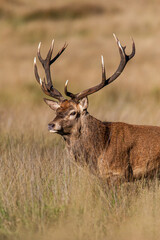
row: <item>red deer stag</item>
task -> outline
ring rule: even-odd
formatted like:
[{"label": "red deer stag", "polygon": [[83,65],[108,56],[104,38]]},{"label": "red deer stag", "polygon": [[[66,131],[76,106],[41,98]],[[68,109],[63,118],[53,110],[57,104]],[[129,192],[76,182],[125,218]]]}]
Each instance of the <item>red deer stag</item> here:
[{"label": "red deer stag", "polygon": [[44,99],[45,103],[53,110],[56,112],[56,117],[48,125],[48,131],[62,135],[66,143],[70,153],[76,161],[91,167],[98,176],[103,179],[110,180],[124,179],[126,181],[131,181],[145,177],[153,176],[158,173],[160,166],[160,127],[150,126],[144,126],[132,125],[120,122],[103,122],[90,115],[87,110],[88,106],[88,101],[87,96],[96,92],[112,82],[121,74],[127,63],[135,54],[135,42],[132,43],[132,51],[130,55],[125,54],[125,47],[122,46],[116,36],[114,35],[120,54],[120,63],[117,69],[113,75],[106,79],[103,57],[102,58],[102,79],[101,83],[95,86],[76,94],[71,93],[67,89],[68,80],[65,85],[65,94],[71,99],[69,100],[65,99],[59,91],[54,88],[51,78],[50,65],[56,61],[66,48],[66,43],[52,60],[52,56],[54,41],[53,42],[45,60],[42,58],[40,52],[40,43],[38,47],[38,57],[45,71],[46,80],[42,81],[38,73],[36,62],[36,57],[34,60],[34,70],[36,79],[40,85],[44,93],[57,100],[55,101]]}]

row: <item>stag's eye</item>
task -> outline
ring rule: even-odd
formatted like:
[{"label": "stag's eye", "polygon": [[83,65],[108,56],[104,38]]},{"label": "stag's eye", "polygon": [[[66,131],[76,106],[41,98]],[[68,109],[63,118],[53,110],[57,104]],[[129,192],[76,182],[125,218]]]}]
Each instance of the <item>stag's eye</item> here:
[{"label": "stag's eye", "polygon": [[70,113],[70,116],[72,116],[76,115],[76,111],[74,111]]}]

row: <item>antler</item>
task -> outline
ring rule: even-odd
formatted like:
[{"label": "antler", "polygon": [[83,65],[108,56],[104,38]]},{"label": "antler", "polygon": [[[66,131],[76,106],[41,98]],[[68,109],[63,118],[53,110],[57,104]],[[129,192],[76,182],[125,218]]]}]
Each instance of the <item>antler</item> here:
[{"label": "antler", "polygon": [[[39,76],[37,67],[36,62],[36,56],[34,59],[34,71],[37,82],[40,84],[42,89],[44,93],[60,101],[63,101],[64,99],[64,98],[60,92],[56,89],[53,86],[51,78],[50,65],[57,60],[57,59],[63,52],[66,48],[67,46],[66,42],[62,48],[53,59],[51,59],[54,45],[54,40],[53,40],[50,48],[47,55],[46,59],[43,59],[41,56],[40,51],[41,43],[39,43],[37,55],[45,71],[46,79],[44,77],[44,81],[43,82]],[[46,82],[47,79],[47,84]]]},{"label": "antler", "polygon": [[127,63],[135,54],[135,44],[132,38],[132,51],[130,55],[127,55],[125,52],[125,50],[126,46],[123,47],[118,39],[114,33],[113,35],[117,43],[120,55],[121,58],[120,63],[117,69],[113,75],[107,79],[106,78],[105,68],[104,63],[103,56],[101,56],[102,60],[102,82],[99,84],[95,86],[83,91],[79,93],[75,94],[72,93],[67,91],[67,88],[68,80],[66,81],[65,88],[65,94],[73,99],[77,100],[77,101],[85,97],[98,91],[115,80],[122,72],[125,67]]}]

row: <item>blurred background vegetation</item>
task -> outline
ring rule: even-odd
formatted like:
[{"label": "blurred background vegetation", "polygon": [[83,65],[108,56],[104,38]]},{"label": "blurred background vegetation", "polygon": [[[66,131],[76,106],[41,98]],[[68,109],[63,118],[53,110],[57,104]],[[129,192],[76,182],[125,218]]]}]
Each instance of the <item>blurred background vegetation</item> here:
[{"label": "blurred background vegetation", "polygon": [[[159,44],[160,34],[159,29],[160,23],[159,12],[160,8],[158,0],[149,1],[145,0],[135,1],[124,0],[120,2],[108,0],[101,0],[97,2],[90,0],[75,1],[71,0],[46,1],[16,0],[1,0],[0,9],[0,22],[1,34],[0,38],[1,42],[0,47],[1,56],[0,61],[0,105],[1,117],[8,112],[6,117],[15,118],[12,114],[9,117],[9,110],[18,111],[22,113],[29,111],[34,108],[45,112],[41,118],[49,112],[42,100],[43,95],[38,85],[36,84],[33,72],[33,59],[36,54],[38,43],[42,41],[42,54],[45,56],[53,38],[55,39],[55,54],[62,46],[66,41],[69,45],[65,52],[52,68],[53,80],[56,87],[63,93],[65,80],[69,79],[69,87],[73,92],[80,91],[97,83],[101,80],[101,68],[100,55],[103,53],[108,76],[112,74],[116,69],[119,63],[119,53],[115,42],[112,33],[116,33],[123,45],[127,45],[127,51],[130,52],[131,48],[131,41],[130,36],[132,36],[136,44],[136,55],[132,61],[128,64],[124,72],[114,83],[90,97],[90,112],[104,120],[107,119],[114,121],[123,121],[141,124],[159,124],[160,110],[159,112],[160,92],[159,72],[160,56],[160,51]],[[41,76],[43,76],[43,72],[39,65]],[[30,118],[28,115],[28,122]]]},{"label": "blurred background vegetation", "polygon": [[[58,235],[54,239],[88,239],[104,239],[107,233],[108,239],[127,239],[129,231],[133,232],[129,239],[134,239],[137,221],[140,220],[136,239],[158,239],[158,217],[159,205],[154,206],[158,200],[160,190],[157,186],[157,196],[153,187],[149,192],[141,186],[139,198],[135,194],[135,187],[133,187],[133,194],[123,191],[118,193],[111,192],[109,196],[101,197],[98,185],[94,185],[95,180],[89,180],[90,184],[86,185],[87,175],[74,168],[70,176],[70,165],[64,169],[63,142],[60,137],[48,133],[47,124],[53,117],[54,113],[43,102],[44,95],[35,80],[33,69],[33,60],[36,55],[38,43],[42,41],[41,54],[45,56],[54,37],[55,41],[54,55],[62,47],[65,42],[69,44],[66,50],[52,68],[53,81],[57,89],[63,93],[65,80],[69,79],[69,90],[77,92],[101,82],[101,63],[100,55],[104,56],[107,74],[108,77],[115,71],[119,63],[119,51],[112,35],[114,32],[123,44],[127,46],[127,53],[131,51],[131,35],[136,43],[136,55],[129,63],[120,77],[113,83],[89,98],[89,113],[102,120],[115,121],[122,121],[130,123],[160,125],[160,49],[159,45],[160,39],[160,7],[159,0],[139,0],[135,1],[125,0],[118,1],[110,0],[83,0],[79,1],[73,0],[0,0],[0,154],[0,177],[1,181],[0,196],[0,239],[22,239],[19,234],[19,229],[31,229],[35,231],[45,232],[45,228],[48,223],[53,222],[61,216]],[[95,214],[86,210],[91,204],[82,198],[87,190],[89,198],[93,209],[95,197],[99,196]],[[52,197],[49,192],[59,191],[60,202],[52,204]],[[72,187],[73,191],[65,190],[65,197],[61,190],[70,188],[70,182],[74,179],[75,183]],[[65,234],[72,231],[72,223],[75,230],[72,237],[66,238]],[[76,198],[72,197],[75,189],[80,189]],[[68,212],[70,223],[63,224]],[[45,76],[42,68],[38,64],[40,75]],[[62,161],[61,165],[52,166],[53,162]],[[114,233],[114,229],[121,226],[122,221],[122,228]],[[156,225],[152,226],[153,219],[157,219]],[[88,231],[87,227],[88,221],[92,221]],[[46,239],[52,239],[52,232]],[[45,169],[49,171],[49,175],[45,174]],[[146,223],[142,217],[146,214]],[[59,170],[50,171],[52,167]],[[56,177],[56,185],[52,182]],[[143,206],[142,212],[138,205]],[[132,203],[137,206],[132,209]],[[30,189],[31,184],[36,188]],[[79,228],[82,221],[83,228]],[[109,209],[107,213],[102,210]],[[140,200],[135,202],[135,197]],[[41,194],[37,199],[37,193]],[[150,230],[149,234],[145,229]],[[73,178],[78,174],[78,178]],[[128,195],[125,199],[124,194]]]}]

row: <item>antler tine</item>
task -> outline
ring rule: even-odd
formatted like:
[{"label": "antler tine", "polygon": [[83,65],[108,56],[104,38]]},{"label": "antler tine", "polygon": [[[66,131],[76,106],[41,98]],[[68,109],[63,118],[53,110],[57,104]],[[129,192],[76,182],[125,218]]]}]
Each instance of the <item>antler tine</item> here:
[{"label": "antler tine", "polygon": [[120,63],[116,71],[111,77],[106,80],[106,84],[104,85],[107,85],[114,81],[122,72],[125,67],[127,63],[135,54],[135,44],[132,38],[132,51],[130,55],[127,55],[125,52],[126,46],[122,46],[119,40],[116,36],[117,35],[113,34],[114,37],[118,46],[121,59]]},{"label": "antler tine", "polygon": [[54,58],[50,61],[50,65],[57,60],[57,59],[63,52],[67,47],[68,45],[69,44],[65,43],[61,50],[60,50]]},{"label": "antler tine", "polygon": [[50,48],[47,55],[46,59],[43,59],[40,52],[41,43],[39,43],[38,48],[37,54],[40,61],[45,71],[45,73],[47,82],[46,84],[45,77],[43,82],[39,76],[37,67],[36,62],[36,57],[34,60],[34,70],[36,79],[41,86],[41,87],[45,94],[46,94],[54,98],[55,98],[60,101],[63,101],[64,99],[62,95],[58,90],[54,88],[52,83],[50,69],[50,65],[57,60],[58,57],[60,56],[67,46],[66,42],[65,44],[62,48],[53,59],[51,59],[53,51],[54,44],[54,40],[53,40]]},{"label": "antler tine", "polygon": [[106,80],[106,74],[104,62],[103,56],[101,56],[102,68],[102,82],[105,82]]},{"label": "antler tine", "polygon": [[70,92],[69,93],[67,89],[68,83],[68,79],[65,84],[64,93],[65,91],[66,96],[68,96],[72,98],[73,99],[74,99],[76,95]]},{"label": "antler tine", "polygon": [[[118,46],[119,51],[121,60],[120,59],[120,63],[117,69],[113,75],[107,79],[106,78],[105,68],[104,63],[103,56],[101,57],[102,63],[102,79],[101,83],[95,86],[81,92],[76,94],[70,93],[69,92],[70,96],[71,96],[78,101],[79,100],[89,95],[98,91],[115,80],[122,72],[125,67],[127,63],[135,54],[135,44],[132,38],[132,51],[130,55],[127,55],[125,52],[125,50],[126,46],[123,47],[118,39],[114,33],[113,35],[114,37]],[[65,92],[66,94],[66,91]]]},{"label": "antler tine", "polygon": [[50,66],[51,64],[50,63],[53,51],[54,45],[54,40],[53,38],[51,45],[51,46],[48,52],[46,59],[48,59]]}]

